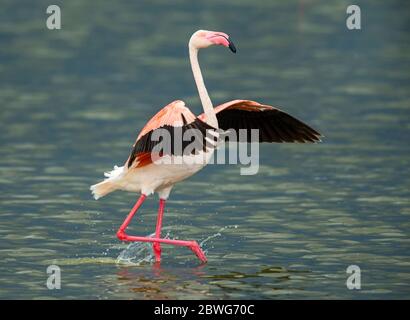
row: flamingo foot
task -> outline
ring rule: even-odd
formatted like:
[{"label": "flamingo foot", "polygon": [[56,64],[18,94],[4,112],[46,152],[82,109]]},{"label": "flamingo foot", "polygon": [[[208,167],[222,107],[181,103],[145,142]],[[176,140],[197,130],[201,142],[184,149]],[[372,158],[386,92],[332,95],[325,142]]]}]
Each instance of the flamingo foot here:
[{"label": "flamingo foot", "polygon": [[204,253],[199,245],[196,241],[193,241],[193,244],[189,247],[201,261],[202,263],[206,263],[207,261],[207,259]]}]

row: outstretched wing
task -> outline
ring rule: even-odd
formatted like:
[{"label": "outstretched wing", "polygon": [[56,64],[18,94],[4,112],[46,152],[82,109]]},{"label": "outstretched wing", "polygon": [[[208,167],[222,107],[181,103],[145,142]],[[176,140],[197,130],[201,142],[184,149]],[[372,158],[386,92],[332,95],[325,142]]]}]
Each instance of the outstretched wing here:
[{"label": "outstretched wing", "polygon": [[[194,141],[201,144],[195,146],[194,150],[206,150],[207,144],[205,140],[207,130],[214,129],[198,118],[186,107],[184,101],[176,100],[163,108],[145,125],[138,136],[136,141],[133,146],[129,157],[125,165],[127,168],[132,167],[141,167],[149,164],[153,162],[153,158],[162,156],[166,154],[173,155],[183,155],[185,147]],[[160,154],[153,154],[153,148],[163,141],[157,138],[159,130],[166,130],[171,140],[166,142],[170,144],[170,148],[162,150]],[[184,133],[190,129],[197,129],[191,132],[193,132],[200,136],[193,137],[189,140],[184,140]],[[176,139],[180,139],[182,148],[174,148]]]},{"label": "outstretched wing", "polygon": [[[320,141],[321,134],[306,124],[292,116],[274,107],[267,105],[263,105],[257,102],[249,100],[234,100],[215,107],[216,114],[220,128],[224,130],[235,130],[239,141],[250,141],[250,129],[259,129],[259,142],[298,142],[302,143],[311,142],[316,142]],[[247,135],[243,140],[239,133],[239,129],[246,129]],[[206,122],[206,114],[201,114],[198,118]]]}]

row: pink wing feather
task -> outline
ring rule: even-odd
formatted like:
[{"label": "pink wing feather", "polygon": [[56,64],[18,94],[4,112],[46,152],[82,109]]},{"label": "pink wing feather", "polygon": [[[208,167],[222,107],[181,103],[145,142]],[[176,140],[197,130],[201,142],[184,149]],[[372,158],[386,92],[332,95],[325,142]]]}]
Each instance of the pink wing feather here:
[{"label": "pink wing feather", "polygon": [[[133,146],[134,147],[143,136],[152,131],[159,128],[165,126],[180,127],[187,123],[191,123],[195,121],[196,118],[194,114],[186,107],[184,102],[180,100],[177,100],[172,102],[166,106],[153,116],[143,128],[139,134]],[[153,155],[149,152],[139,152],[141,153],[131,154],[127,160],[124,166],[128,167],[128,163],[132,156],[131,163],[132,167],[142,167],[151,163]],[[185,119],[186,123],[183,123]]]}]

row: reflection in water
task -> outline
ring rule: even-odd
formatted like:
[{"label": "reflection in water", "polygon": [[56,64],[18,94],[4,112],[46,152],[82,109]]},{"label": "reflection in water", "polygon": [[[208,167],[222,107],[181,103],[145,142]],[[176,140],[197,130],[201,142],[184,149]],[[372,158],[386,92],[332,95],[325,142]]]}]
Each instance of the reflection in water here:
[{"label": "reflection in water", "polygon": [[[64,3],[62,29],[57,32],[46,31],[42,17],[32,12],[43,12],[46,6],[37,1],[22,5],[17,1],[3,0],[0,15],[0,73],[1,133],[0,137],[1,237],[0,298],[196,299],[293,298],[407,298],[409,294],[410,238],[410,159],[409,155],[410,57],[408,25],[410,10],[388,3],[365,2],[370,21],[360,33],[345,30],[345,3],[341,1],[233,1],[197,1],[179,6],[166,1],[151,4],[132,1],[121,3],[101,2],[97,6],[78,0]],[[319,129],[327,137],[321,145],[260,145],[260,172],[254,176],[239,176],[239,167],[212,165],[175,188],[164,216],[170,238],[201,239],[210,262],[202,267],[189,249],[164,246],[162,265],[152,264],[151,249],[118,242],[115,233],[137,196],[117,192],[100,202],[94,202],[87,188],[114,164],[121,164],[144,121],[170,101],[181,98],[198,114],[200,108],[187,58],[186,39],[199,27],[225,31],[232,35],[238,48],[237,56],[223,55],[218,48],[204,52],[201,58],[206,83],[215,105],[236,98],[244,98],[279,106]],[[151,234],[155,228],[157,200],[150,198],[129,227],[130,234]],[[62,289],[50,291],[45,288],[46,267],[53,262],[62,268]],[[346,289],[346,267],[352,264],[361,266],[363,283],[360,291]],[[242,29],[244,14],[253,23]]]},{"label": "reflection in water", "polygon": [[[130,272],[128,268],[121,268],[117,274],[119,283],[123,284],[127,286],[131,292],[142,294],[142,297],[146,299],[170,299],[165,293],[161,292],[161,285],[164,281],[155,278],[160,278],[161,274],[161,269],[157,266],[153,266],[153,272],[155,279],[147,279],[144,275],[140,275],[135,272]],[[171,278],[167,280],[172,280]]]},{"label": "reflection in water", "polygon": [[[177,298],[177,291],[183,289],[183,286],[176,286],[172,292],[170,289],[169,284],[172,288],[172,283],[178,282],[179,277],[178,274],[182,271],[186,277],[197,279],[203,277],[206,273],[202,270],[205,266],[204,264],[194,267],[181,270],[169,270],[162,268],[160,263],[153,263],[151,267],[151,274],[148,274],[147,270],[138,270],[137,268],[123,267],[122,265],[117,273],[117,278],[120,283],[128,288],[131,293],[138,293],[140,298],[149,299],[173,299]],[[209,292],[203,290],[199,293],[203,295],[209,294]]]}]

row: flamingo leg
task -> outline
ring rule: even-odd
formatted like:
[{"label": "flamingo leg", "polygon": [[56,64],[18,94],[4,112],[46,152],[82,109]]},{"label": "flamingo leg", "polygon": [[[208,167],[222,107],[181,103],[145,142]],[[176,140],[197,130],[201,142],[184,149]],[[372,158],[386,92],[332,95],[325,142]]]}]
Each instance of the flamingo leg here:
[{"label": "flamingo leg", "polygon": [[[165,205],[165,199],[160,199],[159,204],[158,214],[156,227],[155,238],[160,238],[161,236],[161,232],[162,222]],[[161,246],[159,242],[154,242],[153,244],[153,248],[156,260],[156,262],[160,262],[161,258]]]},{"label": "flamingo leg", "polygon": [[142,193],[140,197],[134,206],[129,213],[117,232],[117,235],[118,239],[126,241],[128,237],[125,233],[125,231],[132,219],[135,214],[145,200],[146,199],[146,195]]},{"label": "flamingo leg", "polygon": [[165,200],[160,199],[160,204],[157,222],[156,233],[155,237],[150,237],[130,236],[125,233],[125,231],[132,219],[135,214],[141,206],[146,199],[146,195],[142,194],[130,212],[117,232],[118,239],[122,241],[149,242],[153,243],[155,256],[157,261],[159,261],[161,252],[160,243],[178,246],[183,246],[188,248],[192,250],[195,254],[203,263],[207,262],[207,258],[197,242],[195,241],[177,240],[160,238],[161,229],[162,223],[162,218],[165,205]]}]

